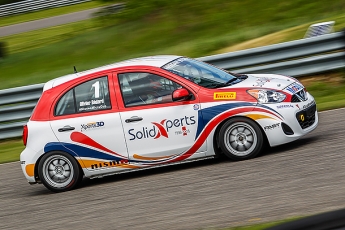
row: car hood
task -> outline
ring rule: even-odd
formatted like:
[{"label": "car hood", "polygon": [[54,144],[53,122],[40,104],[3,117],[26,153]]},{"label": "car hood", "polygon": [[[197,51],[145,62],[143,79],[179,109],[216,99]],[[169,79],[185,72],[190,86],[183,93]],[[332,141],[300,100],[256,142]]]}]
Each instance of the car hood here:
[{"label": "car hood", "polygon": [[272,74],[245,74],[249,77],[248,78],[239,83],[232,86],[233,87],[248,87],[253,88],[251,87],[260,88],[267,88],[277,90],[282,90],[284,89],[291,84],[297,82],[292,78],[280,75]]}]

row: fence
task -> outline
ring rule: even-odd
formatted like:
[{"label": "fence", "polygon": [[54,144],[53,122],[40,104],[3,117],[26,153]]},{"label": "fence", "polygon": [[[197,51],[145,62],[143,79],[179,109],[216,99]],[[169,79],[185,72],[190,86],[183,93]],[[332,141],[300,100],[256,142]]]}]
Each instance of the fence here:
[{"label": "fence", "polygon": [[22,1],[14,3],[3,5],[0,6],[0,17],[5,16],[36,11],[44,9],[53,8],[70,5],[91,1],[92,0],[25,0],[27,1]]},{"label": "fence", "polygon": [[[342,32],[339,32],[320,36],[256,48],[216,55],[198,58],[198,59],[229,70],[240,73],[275,73],[297,77],[305,75],[315,74],[340,69],[345,67],[344,49],[345,47],[345,37]],[[3,90],[0,90],[0,140],[15,137],[20,137],[22,133],[22,126],[28,120],[33,109],[42,92],[43,84],[33,85]]]}]

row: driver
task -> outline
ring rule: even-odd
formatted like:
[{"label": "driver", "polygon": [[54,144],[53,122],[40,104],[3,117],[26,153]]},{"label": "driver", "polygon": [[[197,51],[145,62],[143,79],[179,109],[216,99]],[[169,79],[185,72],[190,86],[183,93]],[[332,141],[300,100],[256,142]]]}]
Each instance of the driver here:
[{"label": "driver", "polygon": [[150,82],[145,86],[146,90],[138,97],[146,104],[160,103],[167,102],[171,102],[172,100],[172,96],[170,91],[168,95],[165,94],[168,93],[164,91],[163,92],[164,88],[160,80],[160,77],[156,75],[148,75],[147,78]]}]

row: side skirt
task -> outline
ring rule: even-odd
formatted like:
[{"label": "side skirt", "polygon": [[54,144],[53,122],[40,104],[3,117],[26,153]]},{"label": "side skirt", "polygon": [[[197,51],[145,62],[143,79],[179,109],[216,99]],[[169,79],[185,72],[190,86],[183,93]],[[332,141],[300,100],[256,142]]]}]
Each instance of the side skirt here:
[{"label": "side skirt", "polygon": [[194,159],[181,161],[166,164],[162,164],[153,166],[144,167],[136,169],[132,169],[124,170],[116,172],[110,172],[93,176],[87,177],[88,178],[93,179],[98,178],[102,178],[105,176],[109,176],[114,175],[127,173],[140,171],[149,169],[158,168],[169,166],[182,164],[194,162],[204,160],[210,159],[214,159],[215,158],[214,154],[213,156],[209,156],[201,158]]}]

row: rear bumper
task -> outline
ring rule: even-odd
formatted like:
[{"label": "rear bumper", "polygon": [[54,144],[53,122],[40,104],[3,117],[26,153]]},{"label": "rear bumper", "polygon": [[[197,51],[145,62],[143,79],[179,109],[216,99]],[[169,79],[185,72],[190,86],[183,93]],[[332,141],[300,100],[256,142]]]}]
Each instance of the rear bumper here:
[{"label": "rear bumper", "polygon": [[37,183],[35,176],[35,161],[33,161],[32,156],[34,156],[35,155],[33,151],[26,147],[22,152],[20,156],[21,167],[24,175],[27,180],[30,184],[34,184]]}]

